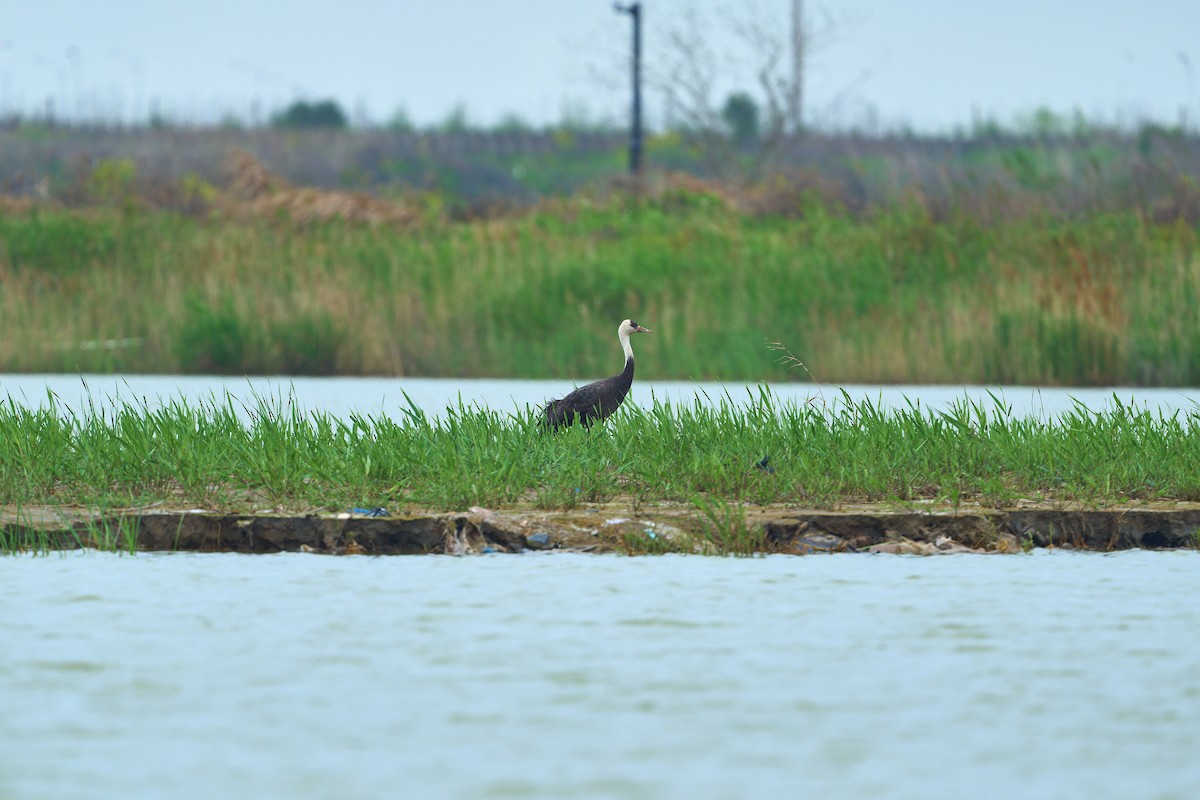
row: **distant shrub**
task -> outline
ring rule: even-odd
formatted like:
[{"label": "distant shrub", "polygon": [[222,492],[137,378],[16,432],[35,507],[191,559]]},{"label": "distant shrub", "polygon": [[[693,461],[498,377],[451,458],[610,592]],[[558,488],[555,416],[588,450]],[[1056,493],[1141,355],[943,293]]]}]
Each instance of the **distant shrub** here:
[{"label": "distant shrub", "polygon": [[504,115],[492,129],[492,132],[500,134],[527,134],[535,132],[534,126],[517,114],[511,112]]},{"label": "distant shrub", "polygon": [[749,143],[757,139],[759,134],[759,109],[757,104],[751,96],[744,92],[735,92],[728,97],[721,111],[721,117],[734,141],[739,144]]},{"label": "distant shrub", "polygon": [[1123,375],[1124,360],[1117,334],[1105,328],[1101,322],[1081,317],[1075,312],[1063,318],[1049,316],[1040,311],[1023,309],[997,311],[993,332],[994,346],[985,350],[984,365],[984,381],[988,383],[1010,383],[1033,382],[1042,385],[1101,385],[1121,382]]},{"label": "distant shrub", "polygon": [[61,276],[78,274],[100,264],[111,264],[119,246],[118,230],[114,225],[94,222],[78,217],[33,212],[26,218],[0,215],[0,242],[4,242],[1,254],[13,270],[40,272],[44,274]]},{"label": "distant shrub", "polygon": [[214,186],[193,172],[189,171],[182,176],[179,182],[179,191],[188,210],[197,210],[205,208],[217,198],[217,191]]},{"label": "distant shrub", "polygon": [[391,131],[399,133],[410,133],[415,131],[416,127],[408,113],[404,108],[398,108],[393,114],[386,124],[386,128]]},{"label": "distant shrub", "polygon": [[347,337],[344,329],[323,312],[314,313],[294,312],[285,319],[261,319],[251,310],[238,308],[228,296],[216,304],[210,304],[196,294],[187,299],[174,347],[181,371],[196,374],[261,374],[336,375],[338,354],[345,345]]},{"label": "distant shrub", "polygon": [[465,105],[460,103],[456,105],[449,111],[444,119],[438,124],[438,130],[444,133],[452,134],[469,132],[472,128],[471,124],[468,117]]},{"label": "distant shrub", "polygon": [[334,100],[323,100],[315,102],[296,101],[283,110],[273,115],[271,119],[271,127],[287,129],[345,129],[348,125],[347,115]]},{"label": "distant shrub", "polygon": [[293,375],[318,375],[325,376],[338,374],[337,356],[347,337],[343,329],[336,325],[328,313],[299,313],[287,319],[273,321],[268,328],[268,335],[274,346],[268,365],[271,373]]},{"label": "distant shrub", "polygon": [[247,368],[253,352],[259,349],[250,322],[241,316],[228,298],[215,307],[194,294],[185,301],[185,309],[174,344],[175,354],[182,372],[197,374],[245,374],[252,371]]},{"label": "distant shrub", "polygon": [[95,203],[128,209],[136,205],[137,195],[137,172],[135,162],[130,158],[111,158],[100,160],[88,176],[86,189],[88,197]]}]

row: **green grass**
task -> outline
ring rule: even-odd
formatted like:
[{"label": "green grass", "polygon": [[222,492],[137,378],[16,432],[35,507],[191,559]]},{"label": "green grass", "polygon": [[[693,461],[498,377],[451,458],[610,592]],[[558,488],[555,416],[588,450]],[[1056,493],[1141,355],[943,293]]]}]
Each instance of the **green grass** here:
[{"label": "green grass", "polygon": [[[742,405],[725,398],[714,404],[625,406],[604,426],[591,431],[576,427],[551,436],[541,430],[533,413],[458,407],[435,419],[410,406],[398,422],[384,417],[300,414],[288,399],[262,399],[243,409],[231,398],[198,404],[175,402],[160,408],[124,405],[95,408],[75,416],[54,405],[36,411],[10,400],[0,404],[0,504],[15,507],[78,503],[101,510],[139,508],[153,503],[220,510],[344,510],[353,506],[384,506],[394,513],[417,509],[462,510],[469,507],[569,509],[596,503],[673,501],[694,509],[705,523],[707,542],[718,552],[750,552],[757,545],[743,521],[746,503],[831,508],[856,501],[903,505],[925,499],[949,505],[972,501],[1003,508],[1021,499],[1103,506],[1141,500],[1200,500],[1200,412],[1163,416],[1119,404],[1100,414],[1079,407],[1052,421],[1013,417],[1003,406],[962,403],[945,412],[916,407],[887,412],[841,395],[826,406],[780,404],[765,388]],[[128,527],[117,524],[92,536],[115,549],[128,545]],[[755,465],[768,455],[773,473]]]},{"label": "green grass", "polygon": [[657,330],[653,340],[639,341],[639,378],[752,381],[807,379],[775,356],[766,343],[780,340],[825,382],[1013,383],[1047,385],[1199,385],[1200,374],[1200,254],[1195,226],[1154,222],[1135,212],[1100,213],[1073,221],[1042,214],[987,223],[963,213],[935,219],[919,200],[894,203],[861,218],[799,199],[788,216],[747,216],[704,191],[673,190],[640,202],[620,195],[553,202],[518,217],[462,222],[431,221],[409,228],[332,223],[300,226],[282,218],[249,222],[132,210],[0,212],[0,372],[72,372],[393,375],[568,378],[613,374],[621,366],[614,329],[627,316]]},{"label": "green grass", "polygon": [[25,553],[35,555],[47,555],[55,548],[56,543],[49,532],[31,523],[21,506],[17,504],[10,515],[10,521],[6,524],[0,524],[0,554]]}]

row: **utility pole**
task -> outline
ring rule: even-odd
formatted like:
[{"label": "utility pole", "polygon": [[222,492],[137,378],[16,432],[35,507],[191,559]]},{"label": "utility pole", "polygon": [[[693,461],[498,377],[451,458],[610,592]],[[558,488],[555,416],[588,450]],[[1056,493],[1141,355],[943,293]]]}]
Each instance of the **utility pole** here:
[{"label": "utility pole", "polygon": [[792,46],[793,70],[790,101],[790,125],[792,134],[798,138],[802,133],[803,125],[803,92],[805,57],[805,33],[803,19],[803,0],[793,0],[792,15]]},{"label": "utility pole", "polygon": [[641,2],[634,2],[625,6],[615,2],[614,9],[619,13],[627,13],[632,17],[633,27],[632,90],[632,108],[631,135],[629,151],[629,169],[632,176],[640,178],[642,171],[643,134],[642,127],[641,78]]}]

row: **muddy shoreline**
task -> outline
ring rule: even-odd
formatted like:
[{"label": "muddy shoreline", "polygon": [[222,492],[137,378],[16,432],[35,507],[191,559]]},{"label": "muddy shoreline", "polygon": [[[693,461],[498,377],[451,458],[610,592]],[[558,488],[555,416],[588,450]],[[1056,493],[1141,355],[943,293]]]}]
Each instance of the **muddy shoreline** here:
[{"label": "muddy shoreline", "polygon": [[530,550],[554,550],[597,553],[722,552],[732,533],[756,543],[755,550],[794,554],[860,552],[935,554],[967,552],[1018,553],[1038,546],[1095,551],[1195,548],[1200,540],[1200,503],[1108,509],[1016,508],[902,509],[862,506],[837,511],[747,507],[734,523],[733,533],[689,507],[662,506],[636,509],[616,505],[556,512],[541,510],[434,512],[375,517],[351,514],[225,513],[194,510],[138,509],[98,512],[60,507],[7,509],[0,513],[0,526],[12,550],[51,550],[87,547],[121,550],[262,553],[289,552],[380,555],[515,553]]}]

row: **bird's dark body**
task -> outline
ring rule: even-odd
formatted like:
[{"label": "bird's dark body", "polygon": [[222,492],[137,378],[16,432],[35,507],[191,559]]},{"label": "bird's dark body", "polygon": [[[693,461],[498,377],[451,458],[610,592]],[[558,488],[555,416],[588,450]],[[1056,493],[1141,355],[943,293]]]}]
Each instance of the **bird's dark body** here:
[{"label": "bird's dark body", "polygon": [[586,427],[603,420],[617,410],[630,390],[634,375],[634,358],[628,357],[622,372],[617,375],[580,387],[561,399],[552,401],[545,406],[543,424],[553,429],[571,425],[577,420]]}]

